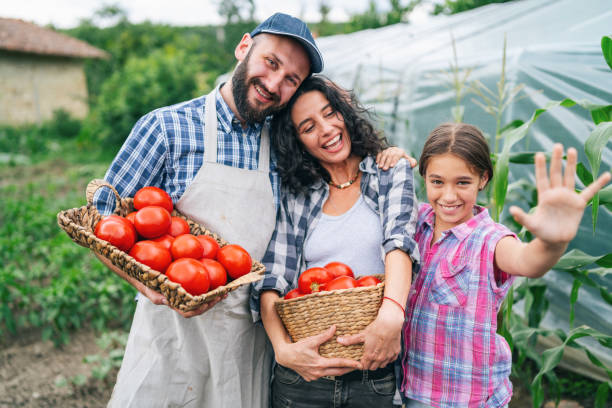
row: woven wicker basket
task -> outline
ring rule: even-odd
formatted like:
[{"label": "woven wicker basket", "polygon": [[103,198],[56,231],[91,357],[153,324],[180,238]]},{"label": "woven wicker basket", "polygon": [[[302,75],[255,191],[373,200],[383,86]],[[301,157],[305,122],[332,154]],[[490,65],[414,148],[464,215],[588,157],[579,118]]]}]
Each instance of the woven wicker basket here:
[{"label": "woven wicker basket", "polygon": [[[65,210],[58,213],[57,218],[59,226],[67,233],[74,242],[91,250],[107,258],[116,266],[149,287],[165,295],[170,305],[182,311],[190,311],[239,287],[262,279],[265,268],[260,262],[254,261],[251,272],[203,295],[193,296],[184,290],[181,285],[171,281],[164,274],[138,262],[126,253],[109,243],[96,237],[93,232],[97,223],[102,217],[92,203],[95,191],[101,187],[109,187],[113,192],[117,200],[115,214],[124,216],[133,211],[133,198],[121,198],[113,186],[103,180],[95,179],[88,184],[86,191],[87,205],[82,207]],[[183,218],[188,222],[192,235],[209,235],[216,239],[220,246],[228,245],[223,239],[200,225],[190,220],[175,209],[171,215]]]},{"label": "woven wicker basket", "polygon": [[335,339],[339,336],[359,333],[367,327],[376,317],[382,301],[384,286],[384,275],[375,275],[382,282],[374,286],[319,292],[288,300],[280,299],[275,303],[276,309],[292,340],[296,342],[304,338],[318,334],[326,330],[332,325],[336,325],[336,330],[333,338],[322,344],[319,349],[320,355],[324,357],[339,357],[359,360],[363,353],[363,344],[345,346],[338,343]]}]

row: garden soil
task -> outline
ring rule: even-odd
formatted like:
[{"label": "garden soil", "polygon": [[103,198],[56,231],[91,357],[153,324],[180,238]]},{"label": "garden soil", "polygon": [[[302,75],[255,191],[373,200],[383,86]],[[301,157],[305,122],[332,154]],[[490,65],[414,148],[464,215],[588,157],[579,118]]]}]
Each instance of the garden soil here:
[{"label": "garden soil", "polygon": [[[90,377],[92,366],[82,361],[87,355],[103,354],[96,342],[96,333],[91,330],[82,330],[70,336],[70,343],[57,349],[51,341],[40,341],[40,332],[27,334],[0,345],[0,408],[22,407],[27,408],[101,408],[106,406],[111,394],[117,370],[111,371],[104,380],[89,379],[80,385],[76,385],[71,381],[78,376]],[[513,399],[510,404],[510,408],[531,408],[531,400],[526,389],[521,388],[516,384]],[[581,404],[574,401],[564,401],[559,407],[574,408],[584,408]]]},{"label": "garden soil", "polygon": [[68,408],[84,408],[105,407],[112,391],[112,384],[116,376],[116,371],[109,373],[107,381],[90,379],[81,385],[74,385],[70,380],[80,375],[90,377],[92,366],[82,361],[87,355],[102,354],[96,343],[96,335],[94,331],[84,330],[72,335],[69,344],[57,349],[51,341],[41,341],[39,332],[26,335],[1,346],[0,353],[0,408],[16,407],[47,408],[55,407]]}]

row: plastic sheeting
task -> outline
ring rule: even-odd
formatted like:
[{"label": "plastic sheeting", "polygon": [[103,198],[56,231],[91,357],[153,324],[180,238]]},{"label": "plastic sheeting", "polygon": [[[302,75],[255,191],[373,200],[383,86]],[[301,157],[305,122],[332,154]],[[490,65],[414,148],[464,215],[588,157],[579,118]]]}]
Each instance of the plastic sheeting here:
[{"label": "plastic sheeting", "polygon": [[[494,92],[500,77],[504,36],[507,36],[506,65],[506,80],[512,84],[525,83],[522,99],[515,101],[505,112],[502,123],[506,124],[515,119],[528,120],[536,108],[543,107],[549,100],[584,99],[596,104],[612,104],[612,72],[601,55],[600,37],[612,34],[612,3],[608,0],[592,0],[585,2],[570,0],[525,0],[501,4],[494,4],[451,16],[437,16],[419,25],[399,24],[378,29],[317,39],[325,59],[325,74],[345,87],[354,89],[364,104],[373,108],[391,142],[403,147],[417,157],[428,134],[439,123],[452,120],[451,109],[455,104],[455,95],[444,82],[453,57],[452,37],[455,43],[460,70],[472,69],[468,81],[479,80]],[[554,142],[577,147],[580,161],[588,165],[582,146],[594,127],[588,112],[579,107],[553,109],[541,115],[532,126],[526,139],[515,147],[516,151],[550,151]],[[600,206],[596,236],[592,231],[590,210],[586,211],[578,236],[570,245],[591,255],[602,255],[612,252],[612,214]],[[553,271],[544,276],[549,288],[547,292],[550,308],[543,325],[550,328],[560,327],[568,331],[569,296],[573,279],[567,274]],[[612,307],[603,301],[597,291],[584,286],[580,290],[575,325],[586,324],[604,333],[612,334]],[[465,97],[462,103],[465,107],[464,121],[478,126],[486,133],[495,133],[495,120],[473,102],[474,94]],[[588,339],[586,343],[612,368],[611,351]],[[532,166],[512,165],[511,176],[526,177],[534,182]],[[609,169],[612,164],[612,151],[609,143],[603,153],[601,170]],[[612,289],[612,274],[598,280]]]}]

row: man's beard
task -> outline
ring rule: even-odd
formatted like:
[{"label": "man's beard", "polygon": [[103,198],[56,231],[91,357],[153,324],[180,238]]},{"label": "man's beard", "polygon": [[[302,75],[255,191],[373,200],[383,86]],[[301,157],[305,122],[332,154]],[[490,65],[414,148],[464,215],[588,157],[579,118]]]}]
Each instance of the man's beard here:
[{"label": "man's beard", "polygon": [[[232,92],[237,111],[240,117],[248,123],[260,123],[264,121],[266,117],[282,109],[284,107],[279,105],[279,95],[270,93],[258,78],[248,78],[247,68],[252,48],[244,59],[236,68],[232,77]],[[251,85],[259,87],[271,96],[273,104],[267,108],[263,109],[258,109],[250,104],[248,100],[248,90]]]}]

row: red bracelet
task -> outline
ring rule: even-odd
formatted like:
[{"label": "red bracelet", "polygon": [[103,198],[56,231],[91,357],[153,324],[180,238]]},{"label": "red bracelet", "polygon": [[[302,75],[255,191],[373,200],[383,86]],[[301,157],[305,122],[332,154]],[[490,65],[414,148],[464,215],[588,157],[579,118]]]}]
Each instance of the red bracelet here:
[{"label": "red bracelet", "polygon": [[397,305],[402,311],[405,316],[405,310],[403,306],[397,301],[389,297],[385,296],[383,296],[383,300],[386,299],[391,301]]}]

